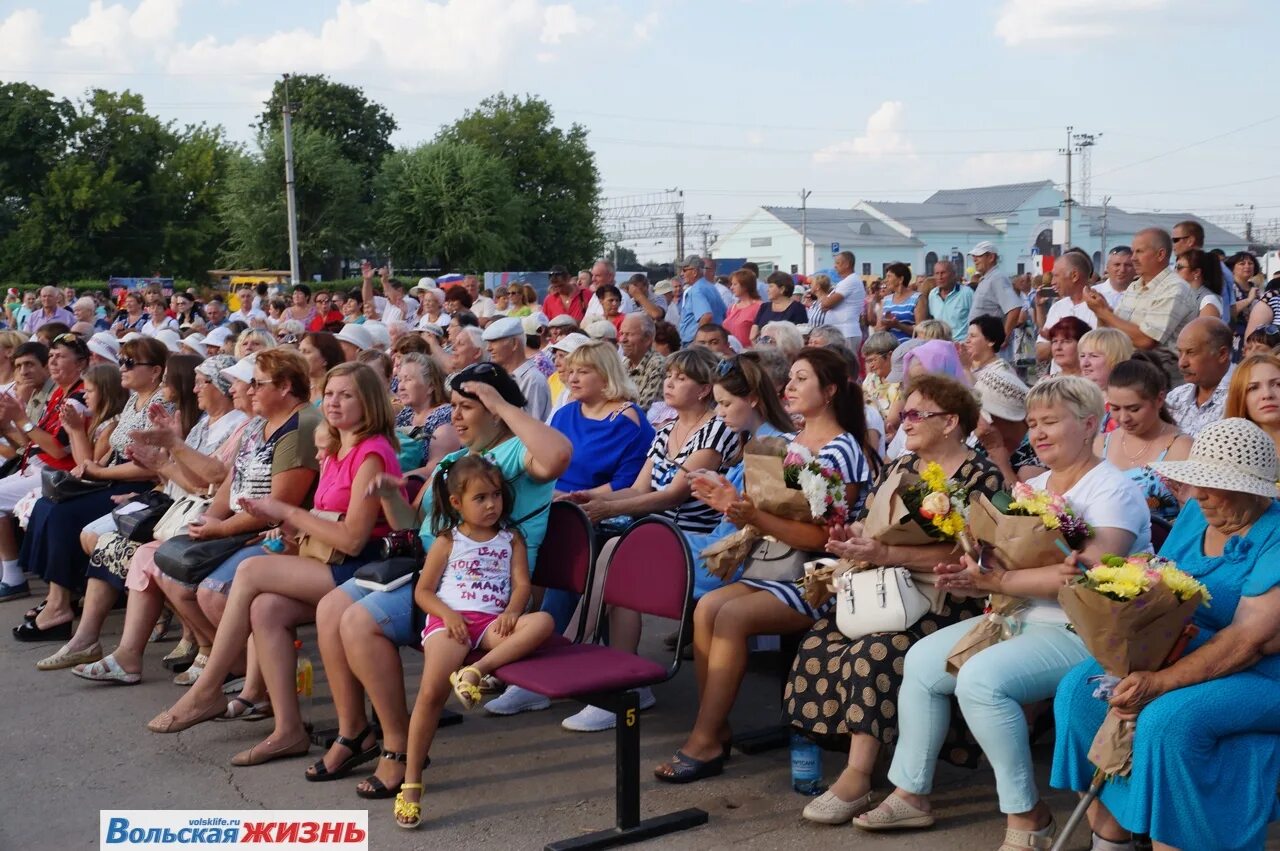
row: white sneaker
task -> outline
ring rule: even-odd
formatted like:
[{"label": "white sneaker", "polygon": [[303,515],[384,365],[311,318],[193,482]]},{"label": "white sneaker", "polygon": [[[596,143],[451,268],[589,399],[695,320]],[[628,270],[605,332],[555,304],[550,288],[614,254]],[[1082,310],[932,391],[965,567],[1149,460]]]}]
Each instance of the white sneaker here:
[{"label": "white sneaker", "polygon": [[[613,729],[616,725],[616,714],[596,706],[589,705],[582,710],[562,722],[562,727],[567,730],[577,732],[597,732]],[[638,709],[642,711],[653,707],[656,703],[656,699],[653,694],[651,688],[645,687],[636,691],[639,699]]]},{"label": "white sneaker", "polygon": [[532,691],[511,684],[503,694],[484,704],[484,710],[491,714],[502,716],[508,716],[528,711],[536,711],[548,709],[551,703],[549,698]]}]

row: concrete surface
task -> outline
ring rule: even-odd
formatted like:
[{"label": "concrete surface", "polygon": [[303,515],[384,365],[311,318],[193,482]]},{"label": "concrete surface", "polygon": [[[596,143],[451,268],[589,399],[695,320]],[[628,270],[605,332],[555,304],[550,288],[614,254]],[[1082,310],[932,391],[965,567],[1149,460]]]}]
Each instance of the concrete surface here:
[{"label": "concrete surface", "polygon": [[[331,783],[305,783],[301,773],[320,753],[252,768],[232,768],[229,757],[267,735],[270,723],[208,723],[178,735],[152,735],[143,725],[178,696],[159,661],[173,644],[152,645],[142,684],[127,688],[80,681],[68,672],[37,672],[33,664],[57,646],[18,644],[7,636],[0,640],[0,708],[7,729],[0,746],[0,851],[97,848],[100,808],[186,808],[369,809],[371,849],[540,849],[546,842],[609,826],[613,821],[613,733],[577,734],[563,731],[558,723],[579,707],[559,702],[547,711],[499,719],[475,710],[463,724],[441,730],[426,774],[425,825],[413,833],[393,825],[391,801],[365,802],[354,795],[354,784],[363,774]],[[787,750],[752,756],[735,753],[723,777],[679,788],[659,783],[648,772],[680,745],[694,714],[692,669],[686,666],[675,680],[657,689],[658,706],[642,715],[642,809],[646,816],[696,806],[711,814],[708,826],[639,846],[676,849],[784,849],[852,845],[873,849],[994,849],[1002,838],[991,772],[941,768],[937,796],[939,823],[931,832],[871,836],[849,828],[807,824],[799,815],[807,799],[791,791]],[[776,681],[766,673],[768,659],[762,655],[758,671],[750,674],[732,719],[738,731],[759,727],[777,719]],[[316,717],[323,727],[333,717],[310,627],[301,633],[316,668]],[[1069,796],[1050,790],[1047,797],[1062,824],[1073,802]],[[1050,746],[1042,742],[1036,750],[1042,788],[1046,788]],[[123,617],[118,611],[109,620],[103,646],[114,647]],[[656,621],[646,628],[646,642],[653,650],[669,625]],[[7,626],[34,600],[0,605]],[[404,650],[412,689],[416,687],[420,656]],[[842,755],[826,754],[826,777],[834,777],[843,761]],[[1088,848],[1087,833],[1081,830],[1071,848]],[[1267,847],[1280,848],[1276,832]],[[878,793],[889,791],[881,778]]]}]

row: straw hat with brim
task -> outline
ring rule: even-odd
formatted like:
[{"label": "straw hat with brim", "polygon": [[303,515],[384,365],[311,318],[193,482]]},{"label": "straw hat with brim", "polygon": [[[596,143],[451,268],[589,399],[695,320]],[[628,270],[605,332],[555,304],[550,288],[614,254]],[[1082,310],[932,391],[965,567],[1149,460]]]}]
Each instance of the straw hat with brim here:
[{"label": "straw hat with brim", "polygon": [[1277,497],[1277,479],[1280,472],[1280,463],[1274,442],[1259,426],[1244,418],[1228,418],[1209,425],[1196,437],[1187,460],[1154,462],[1147,465],[1157,474],[1177,482],[1198,487],[1246,493],[1271,498]]}]

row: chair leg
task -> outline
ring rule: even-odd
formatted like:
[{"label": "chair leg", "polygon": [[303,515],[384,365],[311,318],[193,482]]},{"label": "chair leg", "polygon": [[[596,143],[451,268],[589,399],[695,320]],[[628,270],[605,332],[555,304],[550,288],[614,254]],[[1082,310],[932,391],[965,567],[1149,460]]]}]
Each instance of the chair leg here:
[{"label": "chair leg", "polygon": [[616,825],[612,828],[547,844],[546,851],[583,851],[621,846],[707,824],[708,814],[701,809],[691,808],[645,820],[640,820],[640,726],[637,693],[630,691],[582,698],[586,702],[617,713],[615,774]]}]

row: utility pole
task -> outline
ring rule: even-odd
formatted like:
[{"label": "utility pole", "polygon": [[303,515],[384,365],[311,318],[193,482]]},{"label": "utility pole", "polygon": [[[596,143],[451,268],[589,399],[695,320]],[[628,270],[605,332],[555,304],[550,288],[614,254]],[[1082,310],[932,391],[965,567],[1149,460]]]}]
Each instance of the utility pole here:
[{"label": "utility pole", "polygon": [[1101,228],[1101,253],[1104,265],[1107,261],[1108,252],[1107,245],[1107,210],[1111,196],[1103,196],[1102,203]]},{"label": "utility pole", "polygon": [[806,276],[808,275],[807,262],[807,198],[813,193],[805,189],[800,190],[801,208],[801,218],[802,254],[801,273]]},{"label": "utility pole", "polygon": [[1081,158],[1080,168],[1081,176],[1081,187],[1080,198],[1083,205],[1088,206],[1091,202],[1091,149],[1096,144],[1096,140],[1105,134],[1100,133],[1096,134],[1081,133],[1074,136],[1075,148]]},{"label": "utility pole", "polygon": [[677,273],[679,270],[678,265],[683,262],[685,254],[684,216],[682,200],[683,200],[683,190],[677,190],[678,197],[681,202],[676,213],[676,254],[675,263],[677,267]]},{"label": "utility pole", "polygon": [[292,123],[291,119],[293,106],[289,101],[288,88],[289,74],[284,74],[283,136],[285,157],[285,175],[291,282],[295,284],[300,283],[300,264],[295,189],[295,179],[293,155]]},{"label": "utility pole", "polygon": [[1059,152],[1066,154],[1066,180],[1064,206],[1065,210],[1065,217],[1064,239],[1061,247],[1063,252],[1070,248],[1071,244],[1072,210],[1072,175],[1071,171],[1072,149],[1072,126],[1067,126],[1066,131],[1067,143],[1065,149]]}]

